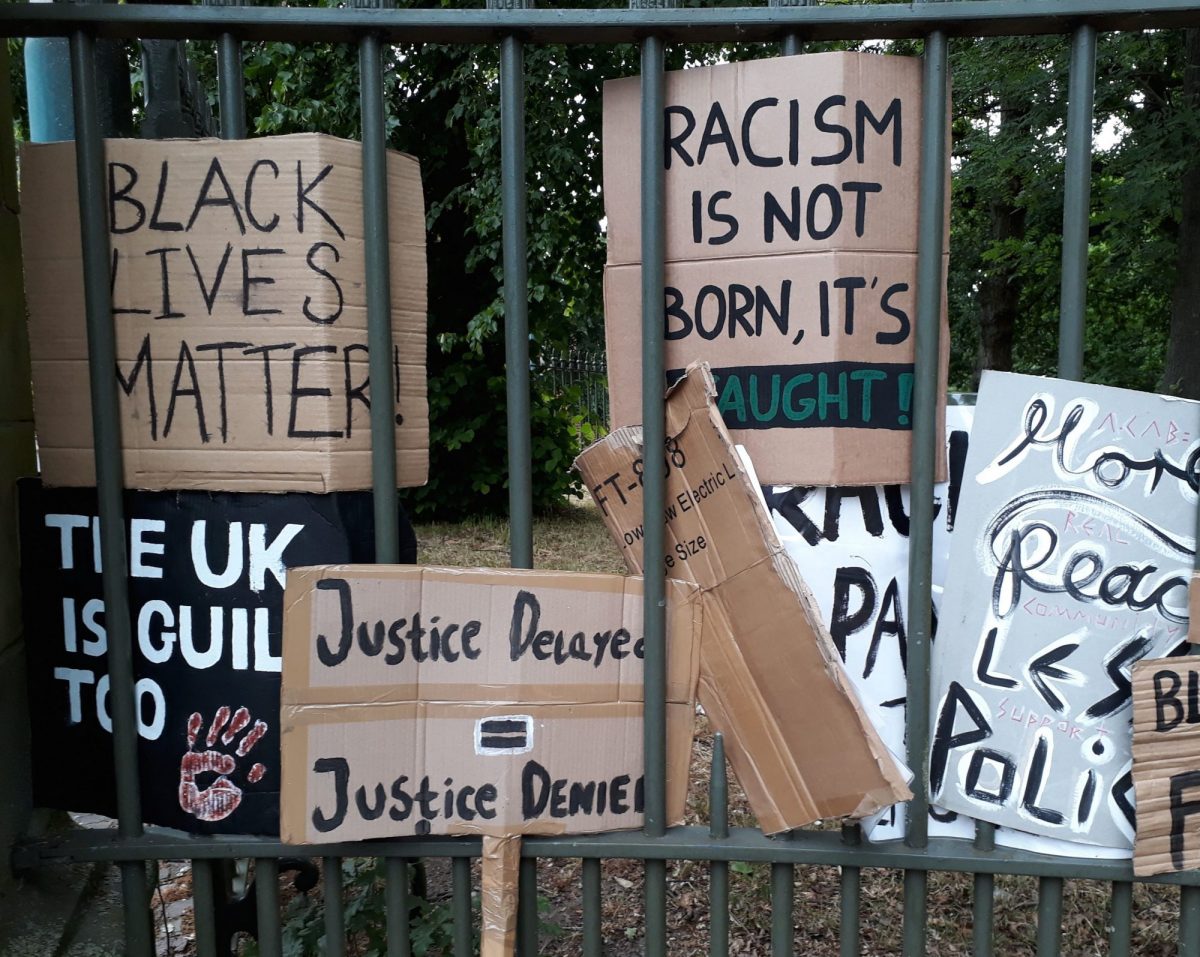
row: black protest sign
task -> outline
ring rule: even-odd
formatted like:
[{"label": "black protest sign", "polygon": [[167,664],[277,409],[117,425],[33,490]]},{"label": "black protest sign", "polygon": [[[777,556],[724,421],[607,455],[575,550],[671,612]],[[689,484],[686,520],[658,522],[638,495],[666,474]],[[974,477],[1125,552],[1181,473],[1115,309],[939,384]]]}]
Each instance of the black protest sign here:
[{"label": "black protest sign", "polygon": [[[129,491],[125,497],[142,815],[146,822],[198,832],[278,833],[279,771],[279,716],[283,585],[286,568],[314,562],[370,561],[375,547],[370,493],[264,494]],[[34,801],[40,806],[110,814],[116,813],[105,622],[96,498],[92,489],[51,489],[29,479],[20,484],[22,584],[32,722]],[[415,561],[415,540],[406,518],[401,519],[402,561]]]}]

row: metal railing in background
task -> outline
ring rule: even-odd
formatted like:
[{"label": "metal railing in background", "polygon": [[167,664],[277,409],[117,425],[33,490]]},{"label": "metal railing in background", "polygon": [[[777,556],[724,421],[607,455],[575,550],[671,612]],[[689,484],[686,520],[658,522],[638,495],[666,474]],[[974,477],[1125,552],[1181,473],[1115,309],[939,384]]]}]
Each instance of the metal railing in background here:
[{"label": "metal railing in background", "polygon": [[[1064,877],[1112,883],[1111,950],[1117,955],[1130,953],[1132,869],[1129,861],[1059,858],[995,847],[991,826],[980,825],[975,842],[928,837],[923,791],[927,749],[931,523],[920,511],[933,503],[941,276],[947,45],[951,37],[1059,33],[1073,36],[1062,270],[1061,375],[1079,376],[1085,293],[1090,130],[1097,31],[1157,29],[1200,25],[1198,0],[964,0],[906,5],[808,5],[676,10],[634,0],[632,10],[537,10],[498,1],[487,9],[389,9],[376,2],[338,9],[262,8],[212,2],[203,6],[77,5],[0,5],[0,36],[69,36],[73,64],[88,323],[120,815],[117,833],[89,832],[19,849],[24,864],[48,857],[119,861],[124,881],[128,954],[152,955],[144,861],[191,857],[196,865],[197,952],[203,957],[219,952],[207,875],[212,860],[246,856],[257,859],[260,953],[281,954],[277,861],[296,852],[274,839],[244,837],[194,838],[142,827],[139,817],[120,456],[103,199],[103,155],[92,80],[96,38],[205,40],[218,42],[222,136],[243,136],[239,43],[250,40],[354,43],[360,56],[371,357],[386,360],[389,350],[386,204],[382,203],[385,109],[381,91],[381,49],[391,42],[499,45],[503,123],[504,269],[509,388],[512,565],[529,566],[532,559],[528,409],[530,378],[525,278],[523,54],[525,44],[635,42],[642,50],[643,355],[645,440],[650,447],[663,441],[661,304],[663,279],[662,115],[664,47],[670,42],[772,42],[794,51],[803,40],[919,38],[925,42],[925,116],[921,188],[910,587],[908,754],[918,793],[904,843],[863,844],[858,830],[797,832],[784,841],[727,825],[725,768],[720,743],[714,748],[710,828],[664,826],[663,695],[663,567],[650,562],[646,582],[646,820],[644,832],[526,839],[522,853],[519,949],[527,957],[537,953],[536,859],[582,858],[584,954],[600,954],[601,859],[639,858],[646,866],[645,948],[656,957],[666,954],[666,861],[709,861],[712,952],[728,952],[730,861],[774,864],[775,954],[791,953],[792,866],[829,865],[842,867],[841,952],[859,953],[861,868],[891,868],[904,873],[903,952],[912,957],[927,951],[926,902],[931,871],[975,874],[975,954],[992,953],[993,876],[1017,873],[1039,877],[1037,950],[1044,957],[1059,953]],[[415,858],[452,858],[454,954],[467,955],[471,945],[470,861],[481,853],[478,839],[417,839],[303,848],[324,861],[328,954],[345,952],[340,859],[368,855],[385,859],[388,954],[409,954],[407,862]],[[378,560],[395,559],[393,431],[386,414],[372,418]],[[1200,956],[1200,873],[1185,873],[1152,879],[1182,885],[1178,953]],[[646,549],[661,547],[664,488],[660,471],[649,470],[645,485]]]},{"label": "metal railing in background", "polygon": [[550,395],[563,397],[571,411],[576,437],[582,447],[607,433],[610,413],[606,357],[603,351],[569,349],[560,351],[542,351],[532,366],[535,387]]}]

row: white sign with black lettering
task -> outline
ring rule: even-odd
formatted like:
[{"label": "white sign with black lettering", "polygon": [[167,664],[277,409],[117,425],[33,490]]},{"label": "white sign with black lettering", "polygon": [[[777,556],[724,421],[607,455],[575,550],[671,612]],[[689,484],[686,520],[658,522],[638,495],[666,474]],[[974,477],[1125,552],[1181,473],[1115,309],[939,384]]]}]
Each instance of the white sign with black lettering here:
[{"label": "white sign with black lettering", "polygon": [[1102,846],[1130,848],[1134,835],[1134,796],[1131,769],[1131,668],[1140,659],[1166,656],[1183,642],[1188,628],[1187,589],[1195,548],[1193,533],[1200,443],[1200,403],[1071,382],[985,372],[978,402],[950,556],[933,666],[929,794],[939,804],[984,820],[1042,835]]}]

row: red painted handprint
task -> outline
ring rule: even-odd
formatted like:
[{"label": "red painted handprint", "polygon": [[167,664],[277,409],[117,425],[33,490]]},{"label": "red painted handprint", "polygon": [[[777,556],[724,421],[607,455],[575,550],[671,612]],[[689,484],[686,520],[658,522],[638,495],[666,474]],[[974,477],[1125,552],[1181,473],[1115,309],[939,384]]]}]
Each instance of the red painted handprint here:
[{"label": "red painted handprint", "polygon": [[[194,750],[203,722],[201,713],[193,713],[189,719],[187,729],[188,750],[182,758],[179,788],[179,803],[184,811],[203,821],[219,821],[231,815],[241,803],[243,791],[227,777],[237,769],[237,758],[245,757],[269,729],[265,721],[257,720],[249,731],[244,734],[233,755],[214,749],[218,742],[227,747],[249,725],[251,718],[247,708],[241,707],[231,716],[229,707],[221,706],[214,717],[203,745],[207,750]],[[254,763],[245,777],[249,783],[258,783],[267,770],[262,763]],[[219,775],[208,787],[201,790],[196,783],[197,776],[209,772]]]}]

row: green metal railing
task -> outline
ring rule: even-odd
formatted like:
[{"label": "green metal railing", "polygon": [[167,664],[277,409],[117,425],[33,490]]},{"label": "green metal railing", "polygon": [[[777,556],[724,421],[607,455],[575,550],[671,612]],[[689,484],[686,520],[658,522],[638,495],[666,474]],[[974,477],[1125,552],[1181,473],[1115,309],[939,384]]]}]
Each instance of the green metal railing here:
[{"label": "green metal railing", "polygon": [[[630,10],[533,10],[518,0],[490,0],[488,9],[398,10],[367,0],[343,9],[261,8],[211,0],[203,6],[0,5],[0,36],[68,36],[74,75],[79,185],[119,811],[117,832],[86,832],[20,846],[17,859],[28,866],[49,858],[119,862],[123,878],[128,954],[147,957],[154,952],[143,862],[179,858],[193,859],[198,954],[218,954],[211,878],[215,861],[239,856],[256,859],[260,953],[281,954],[278,861],[298,851],[268,837],[191,837],[141,826],[122,501],[122,475],[104,205],[103,151],[93,79],[96,38],[165,38],[217,42],[221,131],[227,139],[245,136],[239,44],[251,40],[354,43],[359,49],[371,376],[385,382],[390,349],[382,50],[389,43],[491,44],[500,46],[505,295],[511,506],[511,564],[532,565],[531,483],[526,272],[523,48],[526,44],[636,42],[642,50],[643,413],[648,447],[664,441],[662,308],[664,48],[669,42],[780,42],[787,53],[815,40],[920,38],[925,52],[914,411],[908,653],[908,760],[917,777],[905,841],[867,845],[856,826],[769,839],[754,829],[729,827],[724,757],[719,736],[713,748],[710,827],[666,827],[664,791],[664,568],[649,562],[645,579],[646,817],[643,832],[526,839],[522,849],[519,952],[537,954],[536,859],[582,858],[584,954],[601,954],[601,859],[639,858],[645,865],[645,949],[656,957],[666,954],[666,863],[673,860],[710,862],[711,953],[729,952],[729,863],[762,862],[772,864],[772,952],[792,952],[794,867],[832,864],[841,870],[841,954],[859,953],[862,868],[888,868],[904,872],[903,952],[910,957],[926,953],[927,881],[934,870],[974,874],[974,953],[991,954],[995,875],[1038,876],[1037,952],[1048,957],[1060,950],[1064,877],[1111,882],[1111,953],[1130,951],[1133,876],[1130,861],[1066,859],[995,847],[993,827],[980,823],[974,842],[929,837],[924,791],[929,730],[930,571],[934,465],[940,444],[935,423],[942,283],[948,41],[951,37],[1064,33],[1072,36],[1061,285],[1060,375],[1081,376],[1096,35],[1101,30],[1163,29],[1200,25],[1199,0],[977,0],[877,5],[778,3],[758,8],[678,9],[632,0]],[[370,856],[385,859],[388,954],[409,954],[409,860],[451,858],[455,955],[470,953],[472,912],[470,861],[481,853],[478,839],[424,839],[304,847],[303,854],[323,858],[328,954],[345,952],[340,858]],[[394,434],[386,403],[371,408],[377,560],[396,559]],[[1181,887],[1179,954],[1200,957],[1200,874],[1191,872],[1151,879]],[[664,481],[660,471],[645,474],[645,549],[662,550]]]}]

